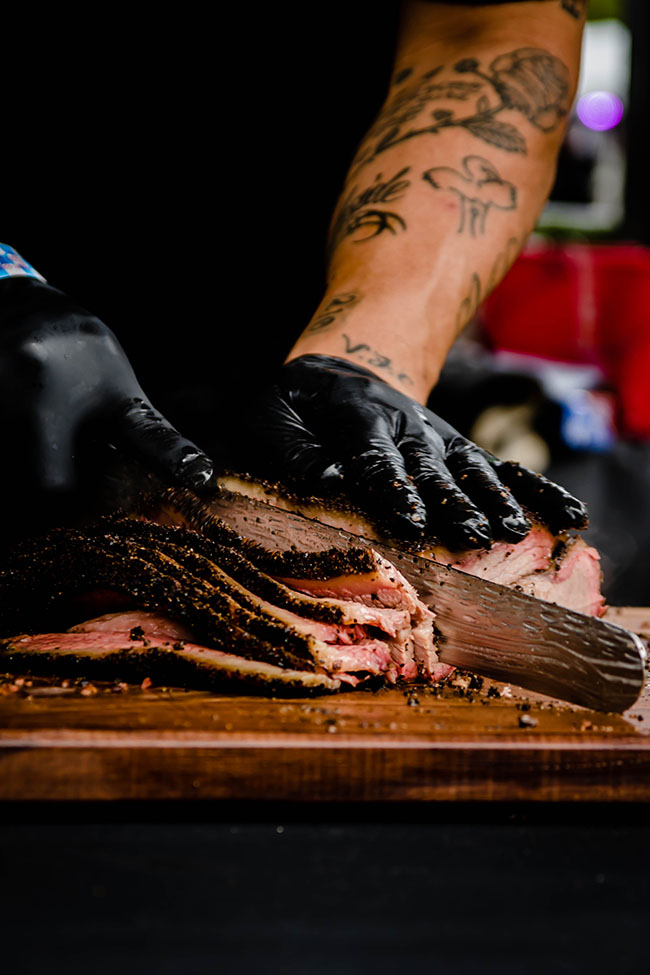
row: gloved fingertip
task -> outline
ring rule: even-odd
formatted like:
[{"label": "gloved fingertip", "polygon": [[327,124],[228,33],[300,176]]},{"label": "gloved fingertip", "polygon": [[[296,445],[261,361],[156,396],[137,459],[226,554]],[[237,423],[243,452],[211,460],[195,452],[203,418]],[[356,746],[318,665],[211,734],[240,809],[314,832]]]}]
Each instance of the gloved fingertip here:
[{"label": "gloved fingertip", "polygon": [[493,538],[489,522],[479,511],[457,521],[449,521],[444,527],[444,531],[441,530],[441,537],[452,551],[467,548],[489,548],[492,544]]},{"label": "gloved fingertip", "polygon": [[517,541],[527,536],[533,526],[528,519],[517,514],[511,514],[499,519],[501,532],[500,533],[505,540]]},{"label": "gloved fingertip", "polygon": [[392,484],[394,489],[389,495],[387,491],[382,494],[381,504],[377,508],[377,517],[380,522],[385,522],[390,533],[412,539],[422,538],[427,527],[427,513],[425,504],[414,488],[396,481]]},{"label": "gloved fingertip", "polygon": [[396,510],[391,513],[390,518],[390,527],[394,530],[390,533],[413,540],[423,538],[426,527],[426,517],[418,513],[412,513]]},{"label": "gloved fingertip", "polygon": [[572,527],[579,528],[587,527],[589,521],[587,507],[581,502],[576,500],[576,503],[571,505],[566,509],[567,513],[567,517],[571,519]]},{"label": "gloved fingertip", "polygon": [[555,533],[567,530],[581,530],[587,527],[589,523],[588,513],[584,504],[576,499],[569,504],[565,502],[561,508],[548,515],[543,514],[542,519],[548,526]]},{"label": "gloved fingertip", "polygon": [[187,487],[197,495],[206,500],[213,498],[220,493],[221,490],[215,470],[211,474],[206,470],[206,477],[202,483],[198,476],[192,485],[188,484]]},{"label": "gloved fingertip", "polygon": [[342,466],[338,463],[332,463],[319,475],[318,479],[319,483],[325,487],[330,488],[341,487],[344,477]]},{"label": "gloved fingertip", "polygon": [[476,509],[460,524],[469,531],[483,539],[487,539],[490,543],[493,540],[492,529],[490,522],[486,514],[482,510]]},{"label": "gloved fingertip", "polygon": [[186,448],[175,472],[175,480],[181,486],[198,492],[209,488],[212,482],[214,471],[213,462],[203,453],[191,448]]},{"label": "gloved fingertip", "polygon": [[410,522],[416,530],[422,531],[426,528],[427,522],[427,511],[426,506],[423,500],[413,487],[409,490],[400,489],[399,498],[401,502],[400,506],[396,511],[399,515]]}]

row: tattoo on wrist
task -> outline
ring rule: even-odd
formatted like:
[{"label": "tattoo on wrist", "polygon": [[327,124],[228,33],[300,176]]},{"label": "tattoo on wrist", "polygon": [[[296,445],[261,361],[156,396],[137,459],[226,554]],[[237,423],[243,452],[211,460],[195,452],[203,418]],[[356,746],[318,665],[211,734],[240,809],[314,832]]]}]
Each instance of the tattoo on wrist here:
[{"label": "tattoo on wrist", "polygon": [[468,293],[461,303],[456,316],[456,334],[458,335],[474,317],[481,303],[505,275],[507,271],[514,262],[520,250],[520,244],[517,238],[511,237],[506,244],[504,250],[498,254],[489,273],[485,288],[482,287],[479,275],[475,271],[471,277]]},{"label": "tattoo on wrist", "polygon": [[[482,69],[478,59],[468,57],[457,62],[448,70],[441,64],[413,80],[413,68],[405,68],[397,74],[394,84],[396,90],[366,136],[353,162],[353,171],[372,162],[383,152],[407,140],[424,135],[435,135],[449,127],[460,127],[481,141],[513,153],[526,153],[526,141],[516,125],[497,118],[506,109],[520,113],[539,131],[552,132],[567,114],[570,104],[570,80],[567,66],[548,51],[535,48],[519,48],[495,57],[486,69]],[[473,109],[466,113],[446,108],[430,108],[436,102],[467,102],[475,99]],[[563,0],[573,6],[580,0]]]},{"label": "tattoo on wrist", "polygon": [[386,373],[405,385],[413,385],[413,381],[409,375],[402,371],[398,372],[398,368],[390,358],[378,352],[365,343],[361,343],[353,344],[352,340],[345,334],[342,335],[345,346],[345,352],[349,355],[353,355],[368,366],[386,371]]},{"label": "tattoo on wrist", "polygon": [[363,231],[363,235],[355,238],[353,243],[358,243],[374,238],[387,231],[393,235],[406,228],[406,223],[400,215],[392,211],[375,208],[377,204],[387,204],[399,199],[411,184],[405,177],[411,167],[405,167],[388,180],[384,180],[382,174],[378,173],[373,184],[361,191],[355,186],[341,202],[333,223],[330,235],[329,248],[330,253],[334,251],[343,238],[354,235],[359,231]]},{"label": "tattoo on wrist", "polygon": [[580,20],[586,9],[587,4],[587,0],[560,0],[560,7],[575,19]]},{"label": "tattoo on wrist", "polygon": [[516,207],[517,193],[513,184],[501,178],[495,167],[486,159],[477,155],[468,155],[462,161],[462,172],[449,167],[435,167],[425,172],[422,178],[427,181],[434,189],[450,191],[458,195],[460,202],[460,221],[457,233],[468,229],[471,236],[484,233],[487,213],[491,207],[503,210],[511,210]]},{"label": "tattoo on wrist", "polygon": [[339,322],[345,315],[348,310],[360,302],[362,297],[358,292],[348,292],[337,294],[327,301],[323,309],[318,311],[311,323],[307,326],[306,333],[311,333],[323,331],[332,325]]}]

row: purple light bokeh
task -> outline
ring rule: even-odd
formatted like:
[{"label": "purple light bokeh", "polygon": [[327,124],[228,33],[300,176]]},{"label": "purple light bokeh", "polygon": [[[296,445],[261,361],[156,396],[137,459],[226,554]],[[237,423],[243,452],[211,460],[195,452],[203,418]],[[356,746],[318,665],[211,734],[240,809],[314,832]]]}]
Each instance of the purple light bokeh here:
[{"label": "purple light bokeh", "polygon": [[581,122],[590,129],[598,131],[605,131],[617,126],[623,117],[624,107],[622,100],[612,92],[604,91],[592,91],[583,95],[578,101],[576,111]]}]

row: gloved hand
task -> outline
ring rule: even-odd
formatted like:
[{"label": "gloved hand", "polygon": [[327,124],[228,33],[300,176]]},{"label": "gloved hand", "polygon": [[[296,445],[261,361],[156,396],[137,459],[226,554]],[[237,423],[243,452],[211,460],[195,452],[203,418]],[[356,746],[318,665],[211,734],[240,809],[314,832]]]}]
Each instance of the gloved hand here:
[{"label": "gloved hand", "polygon": [[248,449],[258,453],[270,474],[297,478],[302,486],[318,494],[340,480],[340,487],[377,521],[398,537],[434,536],[453,549],[487,546],[492,539],[520,540],[532,527],[520,505],[524,505],[554,530],[583,527],[587,521],[585,506],[557,484],[514,463],[500,461],[465,438],[441,418],[378,378],[375,374],[348,361],[323,355],[305,355],[282,366],[278,379],[263,396],[247,426]]},{"label": "gloved hand", "polygon": [[18,504],[23,496],[47,499],[72,495],[77,488],[80,469],[84,465],[83,442],[102,440],[166,483],[200,489],[212,475],[212,462],[198,447],[180,435],[147,399],[124,352],[112,331],[105,324],[55,288],[30,277],[0,281],[0,412],[3,447],[2,465],[5,496],[9,486]]}]

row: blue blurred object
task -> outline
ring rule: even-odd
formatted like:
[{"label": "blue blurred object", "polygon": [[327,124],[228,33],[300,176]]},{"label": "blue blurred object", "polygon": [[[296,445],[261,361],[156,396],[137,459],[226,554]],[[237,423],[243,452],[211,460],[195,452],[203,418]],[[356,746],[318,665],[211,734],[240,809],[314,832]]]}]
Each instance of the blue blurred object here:
[{"label": "blue blurred object", "polygon": [[607,402],[588,390],[573,390],[556,396],[555,401],[561,406],[560,436],[570,449],[602,452],[610,450],[617,438],[613,426],[611,410]]},{"label": "blue blurred object", "polygon": [[494,367],[498,372],[524,374],[536,380],[546,398],[560,407],[559,433],[563,443],[570,449],[602,452],[611,449],[617,438],[612,399],[597,390],[606,381],[603,373],[597,366],[563,363],[523,354],[499,351],[493,354]]}]

